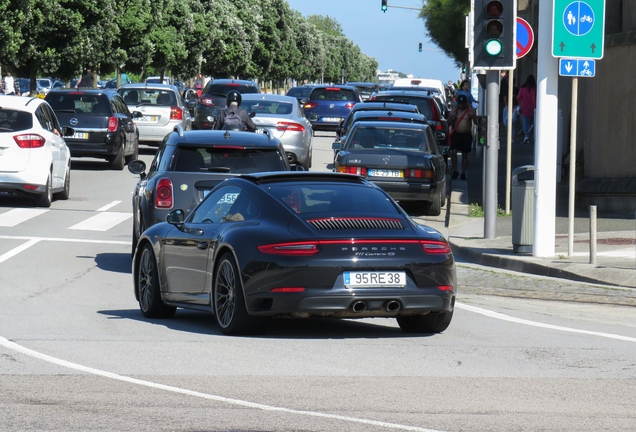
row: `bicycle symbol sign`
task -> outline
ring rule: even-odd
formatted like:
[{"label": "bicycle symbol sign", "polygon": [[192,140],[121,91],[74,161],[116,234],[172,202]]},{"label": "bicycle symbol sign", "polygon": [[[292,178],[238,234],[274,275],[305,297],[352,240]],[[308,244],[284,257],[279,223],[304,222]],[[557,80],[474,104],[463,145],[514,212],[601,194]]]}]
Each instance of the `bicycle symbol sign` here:
[{"label": "bicycle symbol sign", "polygon": [[563,15],[563,22],[567,31],[573,35],[580,36],[587,34],[594,27],[594,13],[592,8],[586,3],[582,1],[576,1],[569,4],[565,9]]}]

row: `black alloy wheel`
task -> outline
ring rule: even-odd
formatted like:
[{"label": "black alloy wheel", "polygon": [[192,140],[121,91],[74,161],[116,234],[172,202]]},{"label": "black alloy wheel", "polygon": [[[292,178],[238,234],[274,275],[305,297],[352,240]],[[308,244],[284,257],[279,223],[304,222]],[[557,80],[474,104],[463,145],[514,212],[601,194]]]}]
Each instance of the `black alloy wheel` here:
[{"label": "black alloy wheel", "polygon": [[441,333],[447,329],[451,322],[454,310],[450,312],[431,312],[425,315],[410,315],[397,317],[396,319],[401,329],[406,333]]},{"label": "black alloy wheel", "polygon": [[171,318],[176,313],[176,307],[166,305],[161,299],[160,286],[158,278],[158,274],[154,252],[150,244],[145,244],[140,258],[137,265],[137,276],[136,281],[138,293],[140,309],[145,318]]},{"label": "black alloy wheel", "polygon": [[246,307],[239,274],[238,267],[232,254],[226,252],[219,260],[217,266],[214,279],[214,285],[211,293],[212,297],[211,302],[216,319],[223,333],[227,335],[238,335],[261,334],[266,330],[267,318],[255,317],[249,315]]}]

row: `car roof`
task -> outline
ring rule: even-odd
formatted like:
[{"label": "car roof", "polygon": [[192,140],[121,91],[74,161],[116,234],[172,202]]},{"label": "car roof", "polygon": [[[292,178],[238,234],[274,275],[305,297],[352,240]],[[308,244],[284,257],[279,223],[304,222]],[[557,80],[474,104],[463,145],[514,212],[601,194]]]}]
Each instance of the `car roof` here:
[{"label": "car roof", "polygon": [[234,83],[246,85],[252,85],[256,86],[256,82],[251,80],[230,79],[214,79],[212,82],[215,84],[221,84]]},{"label": "car roof", "polygon": [[34,112],[37,108],[37,107],[43,103],[47,103],[43,99],[32,97],[11,96],[0,97],[0,109],[4,108],[11,109],[18,109],[24,111],[30,112]]},{"label": "car roof", "polygon": [[385,109],[390,109],[398,111],[418,112],[418,107],[412,104],[389,101],[367,101],[363,103],[356,103],[352,109],[353,112],[364,111],[380,110]]},{"label": "car roof", "polygon": [[277,172],[270,172],[242,174],[232,179],[243,179],[256,184],[268,183],[304,181],[329,182],[355,183],[360,184],[371,184],[359,176],[348,174],[329,172],[307,171],[281,171]]},{"label": "car roof", "polygon": [[[394,129],[398,128],[403,129],[426,129],[430,127],[427,123],[412,123],[400,122],[398,123],[390,121],[366,121],[364,122],[356,122],[352,124],[352,129],[361,127],[368,128],[389,128]],[[348,134],[351,136],[352,134]]]},{"label": "car roof", "polygon": [[420,119],[426,122],[426,119],[424,115],[420,113],[404,111],[379,110],[373,110],[371,111],[358,111],[354,113],[354,118],[358,119],[368,117],[396,117],[401,118]]},{"label": "car roof", "polygon": [[157,83],[130,83],[119,86],[117,90],[124,89],[154,89],[158,90],[163,89],[167,89],[177,91],[179,90],[174,85]]},{"label": "car roof", "polygon": [[364,87],[372,87],[374,88],[378,86],[379,85],[373,82],[348,82],[345,84],[349,86]]},{"label": "car roof", "polygon": [[208,144],[214,145],[241,146],[247,148],[271,148],[275,149],[279,147],[280,141],[276,138],[271,138],[266,134],[238,131],[212,130],[193,130],[191,131],[185,131],[182,136],[177,132],[173,132],[167,141],[167,145],[186,145],[190,144],[199,146]]},{"label": "car roof", "polygon": [[247,94],[242,94],[242,100],[245,101],[264,100],[278,102],[292,103],[296,103],[297,101],[296,97],[291,96],[270,94],[254,93],[249,93]]},{"label": "car roof", "polygon": [[356,89],[354,86],[342,84],[330,84],[332,85],[326,84],[318,84],[313,87],[314,91],[315,89],[330,88],[339,88],[346,89],[354,91],[356,91]]},{"label": "car roof", "polygon": [[375,97],[387,95],[392,96],[401,96],[418,97],[423,98],[434,99],[433,95],[426,94],[427,92],[411,90],[388,90],[384,91],[376,92]]},{"label": "car roof", "polygon": [[114,89],[85,89],[63,88],[58,88],[50,90],[49,94],[62,93],[82,94],[95,95],[99,95],[103,94],[111,97],[116,95],[119,96],[119,93]]}]

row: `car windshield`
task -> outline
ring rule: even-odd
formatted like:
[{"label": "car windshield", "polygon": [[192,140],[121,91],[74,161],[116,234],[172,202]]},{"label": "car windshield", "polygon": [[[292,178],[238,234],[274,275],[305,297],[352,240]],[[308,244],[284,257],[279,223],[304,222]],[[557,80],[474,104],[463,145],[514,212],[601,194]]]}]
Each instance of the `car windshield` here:
[{"label": "car windshield", "polygon": [[120,88],[118,92],[123,98],[127,105],[133,105],[164,106],[169,106],[176,105],[176,96],[174,92],[170,90],[155,90],[146,88],[142,89],[124,89]]},{"label": "car windshield", "polygon": [[346,101],[356,101],[355,93],[351,90],[347,89],[335,88],[317,88],[313,90],[309,99],[314,100]]},{"label": "car windshield", "polygon": [[345,146],[345,150],[354,150],[361,149],[379,151],[391,149],[414,151],[422,151],[426,153],[431,153],[427,141],[425,131],[420,129],[404,129],[397,127],[358,127],[352,134]]},{"label": "car windshield", "polygon": [[254,101],[244,100],[242,105],[249,113],[253,112],[257,114],[287,115],[292,113],[293,107],[291,103],[285,103],[273,101],[268,101],[264,100]]},{"label": "car windshield", "polygon": [[208,94],[221,96],[225,97],[230,90],[235,90],[242,94],[259,93],[256,87],[252,85],[239,84],[235,83],[227,84],[217,84],[211,84],[207,92]]},{"label": "car windshield", "polygon": [[51,106],[54,111],[83,114],[104,115],[110,115],[111,111],[110,104],[106,96],[100,95],[90,95],[80,91],[64,92],[60,93],[52,92],[47,95],[46,100]]},{"label": "car windshield", "polygon": [[206,146],[197,147],[188,145],[178,148],[174,158],[172,171],[189,172],[221,172],[237,174],[287,170],[284,162],[276,149],[257,149],[229,148],[225,146],[217,148]]},{"label": "car windshield", "polygon": [[431,99],[427,98],[422,98],[406,96],[392,95],[377,95],[375,101],[397,102],[415,105],[418,107],[420,113],[424,115],[428,119],[434,118],[432,111],[431,103]]},{"label": "car windshield", "polygon": [[310,213],[315,214],[323,213],[329,215],[335,213],[364,214],[375,217],[380,214],[394,216],[399,213],[396,207],[391,201],[381,190],[343,183],[325,183],[309,184],[286,183],[267,187],[267,192],[298,214]]},{"label": "car windshield", "polygon": [[33,128],[33,119],[31,113],[22,111],[0,108],[0,133],[9,132],[21,131]]},{"label": "car windshield", "polygon": [[294,87],[296,88],[292,88],[287,92],[287,96],[304,98],[308,96],[312,89],[311,87]]}]

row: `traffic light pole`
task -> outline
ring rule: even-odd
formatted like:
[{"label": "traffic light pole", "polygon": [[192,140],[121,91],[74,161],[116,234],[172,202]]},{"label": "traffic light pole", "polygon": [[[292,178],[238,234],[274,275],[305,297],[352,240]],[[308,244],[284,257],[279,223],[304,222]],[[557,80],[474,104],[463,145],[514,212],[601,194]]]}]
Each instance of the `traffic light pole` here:
[{"label": "traffic light pole", "polygon": [[497,202],[498,155],[499,143],[499,79],[500,71],[496,70],[488,70],[486,74],[486,108],[488,119],[488,135],[485,160],[486,163],[484,188],[485,192],[484,201],[484,239],[496,238]]}]

